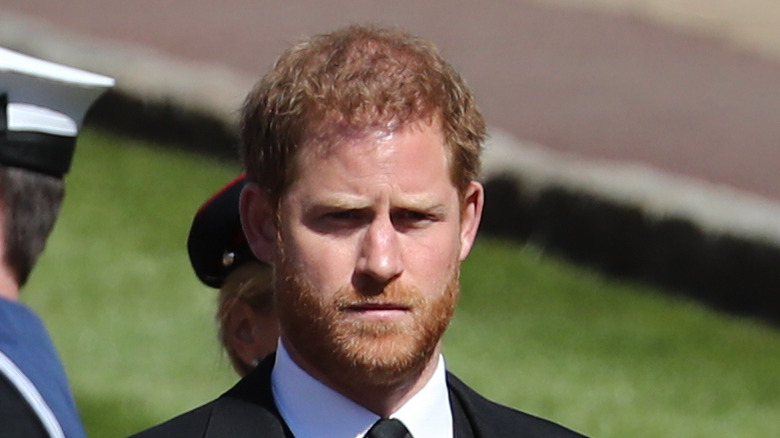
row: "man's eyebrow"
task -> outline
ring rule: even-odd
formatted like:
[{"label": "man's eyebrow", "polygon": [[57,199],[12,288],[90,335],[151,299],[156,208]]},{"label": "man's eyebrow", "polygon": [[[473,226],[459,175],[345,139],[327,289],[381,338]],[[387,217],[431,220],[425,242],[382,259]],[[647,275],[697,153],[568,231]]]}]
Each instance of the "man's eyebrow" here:
[{"label": "man's eyebrow", "polygon": [[[324,197],[310,199],[307,203],[307,208],[311,210],[358,210],[370,208],[372,204],[372,200],[360,196],[332,194]],[[428,195],[407,195],[393,203],[393,208],[434,213],[443,213],[447,209],[446,204],[436,197]]]},{"label": "man's eyebrow", "polygon": [[363,209],[369,207],[371,204],[370,200],[357,196],[335,194],[318,198],[311,199],[307,204],[310,209],[324,210],[326,209],[349,210],[354,210]]},{"label": "man's eyebrow", "polygon": [[418,211],[438,214],[446,211],[446,204],[436,197],[435,196],[423,195],[417,196],[411,195],[403,198],[397,204],[397,208],[400,208],[413,211]]}]

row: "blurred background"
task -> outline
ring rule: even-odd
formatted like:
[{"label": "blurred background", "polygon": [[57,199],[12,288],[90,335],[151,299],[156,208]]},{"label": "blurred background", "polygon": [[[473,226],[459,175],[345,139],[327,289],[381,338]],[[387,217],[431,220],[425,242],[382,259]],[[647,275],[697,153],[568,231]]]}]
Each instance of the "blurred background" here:
[{"label": "blurred background", "polygon": [[235,119],[245,94],[285,47],[303,37],[354,22],[398,25],[434,41],[472,87],[492,130],[484,168],[488,199],[480,244],[465,267],[462,304],[447,338],[449,367],[492,398],[555,420],[593,436],[774,436],[780,404],[780,191],[780,4],[766,0],[645,0],[347,1],[259,2],[240,0],[93,1],[0,0],[0,46],[115,77],[119,84],[91,110],[74,161],[62,216],[23,299],[43,316],[62,355],[90,436],[124,436],[221,394],[236,378],[218,348],[213,320],[215,293],[196,282],[183,247],[193,214],[202,201],[240,170],[235,151]]}]

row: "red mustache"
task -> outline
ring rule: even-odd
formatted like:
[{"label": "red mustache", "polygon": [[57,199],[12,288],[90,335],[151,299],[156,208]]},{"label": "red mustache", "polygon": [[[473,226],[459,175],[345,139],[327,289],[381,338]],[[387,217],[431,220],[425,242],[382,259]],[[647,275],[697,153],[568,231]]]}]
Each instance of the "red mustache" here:
[{"label": "red mustache", "polygon": [[352,286],[343,287],[338,291],[333,299],[334,303],[339,310],[346,310],[363,308],[384,309],[397,309],[410,310],[424,304],[426,299],[421,296],[417,288],[406,286],[396,282],[389,283],[379,294],[365,295],[360,293]]}]

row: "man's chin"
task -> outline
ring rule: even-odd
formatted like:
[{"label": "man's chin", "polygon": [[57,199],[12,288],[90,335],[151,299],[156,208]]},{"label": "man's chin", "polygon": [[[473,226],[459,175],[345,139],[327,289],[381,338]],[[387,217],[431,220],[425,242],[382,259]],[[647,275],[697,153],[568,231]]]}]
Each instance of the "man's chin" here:
[{"label": "man's chin", "polygon": [[351,364],[348,378],[372,386],[395,386],[406,380],[413,379],[421,373],[430,359],[435,349],[426,348],[416,340],[409,339],[408,332],[404,333],[393,332],[380,335],[360,336],[354,336],[344,345],[339,345],[335,353],[342,357],[342,363]]}]

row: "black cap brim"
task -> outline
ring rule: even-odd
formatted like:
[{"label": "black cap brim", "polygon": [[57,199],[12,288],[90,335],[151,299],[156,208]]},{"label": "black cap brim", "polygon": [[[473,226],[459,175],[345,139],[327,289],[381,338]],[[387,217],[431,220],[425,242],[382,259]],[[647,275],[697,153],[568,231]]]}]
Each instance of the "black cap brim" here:
[{"label": "black cap brim", "polygon": [[227,275],[235,268],[249,261],[256,260],[249,247],[242,230],[239,209],[239,200],[241,191],[247,182],[243,173],[221,189],[201,206],[194,217],[187,243],[188,252],[192,266],[198,278],[205,284],[214,288],[220,288],[224,282]]}]

